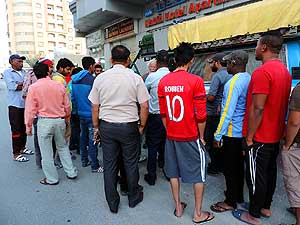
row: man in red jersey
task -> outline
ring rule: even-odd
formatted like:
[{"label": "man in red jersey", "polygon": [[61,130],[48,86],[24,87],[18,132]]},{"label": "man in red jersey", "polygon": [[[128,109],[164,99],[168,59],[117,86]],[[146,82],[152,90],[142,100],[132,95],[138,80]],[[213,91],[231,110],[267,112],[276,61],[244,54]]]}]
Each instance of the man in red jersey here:
[{"label": "man in red jersey", "polygon": [[206,174],[205,169],[205,153],[203,143],[203,139],[206,120],[206,96],[203,79],[198,76],[191,74],[187,72],[193,61],[194,53],[193,47],[188,43],[181,43],[174,51],[175,58],[177,69],[162,78],[158,87],[158,93],[161,117],[167,133],[167,138],[165,148],[165,173],[170,179],[171,187],[176,207],[174,211],[175,217],[181,217],[186,206],[186,203],[180,201],[180,185],[179,178],[181,177],[182,182],[189,183],[193,183],[195,195],[195,206],[193,222],[198,223],[206,222],[214,219],[214,214],[201,210],[205,179]]},{"label": "man in red jersey", "polygon": [[243,136],[245,137],[246,165],[246,178],[249,190],[250,203],[248,212],[241,210],[234,211],[233,215],[240,220],[248,223],[257,225],[261,224],[260,216],[270,217],[272,213],[270,209],[273,195],[276,187],[277,167],[276,161],[279,150],[279,142],[283,135],[286,115],[287,111],[291,85],[291,76],[286,67],[279,59],[279,54],[283,44],[283,40],[279,32],[269,32],[262,35],[257,44],[256,51],[256,59],[262,61],[263,65],[258,68],[253,72],[249,86],[247,100],[246,112],[243,127]]}]

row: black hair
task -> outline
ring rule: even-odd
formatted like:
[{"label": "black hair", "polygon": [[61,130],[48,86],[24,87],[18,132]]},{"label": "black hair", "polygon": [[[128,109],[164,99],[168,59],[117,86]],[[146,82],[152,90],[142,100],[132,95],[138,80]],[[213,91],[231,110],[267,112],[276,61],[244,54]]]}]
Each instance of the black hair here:
[{"label": "black hair", "polygon": [[125,63],[128,59],[130,55],[130,51],[125,46],[121,45],[116,45],[118,46],[113,47],[111,51],[112,59],[113,61],[117,62],[121,62]]},{"label": "black hair", "polygon": [[158,52],[156,56],[157,63],[161,65],[168,65],[169,61],[169,56],[167,51],[165,50],[162,50],[158,51]]},{"label": "black hair", "polygon": [[85,70],[88,70],[90,66],[95,64],[95,59],[93,57],[87,56],[85,57],[83,57],[82,60],[82,65]]},{"label": "black hair", "polygon": [[193,48],[191,43],[181,42],[174,50],[174,54],[177,67],[180,67],[185,65],[189,63],[193,58],[195,53],[194,52],[194,48]]},{"label": "black hair", "polygon": [[33,71],[35,75],[37,78],[38,79],[44,78],[48,76],[49,69],[48,65],[47,65],[43,63],[36,63],[33,67]]},{"label": "black hair", "polygon": [[265,44],[270,51],[275,54],[279,54],[282,48],[283,42],[283,38],[280,32],[278,31],[270,31],[266,32],[261,35],[260,42],[261,44]]},{"label": "black hair", "polygon": [[100,64],[96,64],[95,67],[95,69],[98,68],[104,69],[103,68]]},{"label": "black hair", "polygon": [[73,75],[77,74],[78,73],[84,69],[80,67],[77,67],[73,69],[72,74]]},{"label": "black hair", "polygon": [[74,65],[69,59],[65,58],[61,58],[57,63],[56,68],[56,70],[59,70],[60,68],[64,68],[63,69],[67,67],[74,67]]},{"label": "black hair", "polygon": [[222,60],[220,61],[219,61],[222,67],[226,67],[227,66],[227,62]]}]

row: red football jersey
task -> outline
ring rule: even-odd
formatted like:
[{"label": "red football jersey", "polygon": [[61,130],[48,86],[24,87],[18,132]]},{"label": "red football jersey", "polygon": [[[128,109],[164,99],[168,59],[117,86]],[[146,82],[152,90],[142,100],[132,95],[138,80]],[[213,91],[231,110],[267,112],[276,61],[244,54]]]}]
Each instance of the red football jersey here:
[{"label": "red football jersey", "polygon": [[263,94],[267,95],[267,99],[265,103],[263,115],[260,125],[256,131],[254,136],[254,140],[259,142],[266,143],[274,143],[279,142],[283,135],[284,128],[286,115],[288,107],[288,101],[290,93],[291,86],[291,82],[292,78],[285,65],[279,60],[270,60],[255,70],[252,75],[248,90],[247,102],[246,111],[244,119],[243,130],[243,136],[247,136],[249,113],[252,102],[252,94]]},{"label": "red football jersey", "polygon": [[166,117],[166,130],[168,139],[178,141],[191,141],[199,139],[198,122],[205,122],[206,118],[206,94],[203,79],[200,77],[189,73],[183,70],[178,71],[172,72],[161,79],[158,88],[158,93],[160,109],[160,113],[162,117]]}]

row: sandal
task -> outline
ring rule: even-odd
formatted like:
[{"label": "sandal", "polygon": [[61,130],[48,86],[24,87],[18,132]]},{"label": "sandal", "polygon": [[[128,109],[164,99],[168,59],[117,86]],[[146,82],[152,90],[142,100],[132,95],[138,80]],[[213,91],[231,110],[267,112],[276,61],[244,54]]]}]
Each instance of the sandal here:
[{"label": "sandal", "polygon": [[54,183],[48,183],[46,178],[42,179],[40,182],[40,184],[47,185],[55,185],[59,184],[59,181],[58,181]]},{"label": "sandal", "polygon": [[183,215],[184,211],[187,206],[187,203],[183,202],[181,202],[182,208],[182,215],[181,216],[177,216],[176,213],[176,208],[175,208],[173,213],[175,217],[179,218],[180,217]]},{"label": "sandal", "polygon": [[20,153],[23,154],[28,155],[32,155],[35,153],[33,151],[28,149],[25,147],[26,148],[22,149]]},{"label": "sandal", "polygon": [[26,162],[30,160],[26,157],[22,155],[18,155],[15,159],[14,157],[14,161],[22,162]]},{"label": "sandal", "polygon": [[200,221],[196,221],[192,220],[194,224],[199,224],[208,222],[214,219],[215,217],[212,213],[208,212],[205,212],[208,214],[206,218],[206,219]]},{"label": "sandal", "polygon": [[228,211],[231,211],[235,209],[233,207],[229,208],[226,208],[223,206],[220,205],[224,203],[225,202],[217,202],[217,203],[210,206],[210,208],[213,212],[220,213]]}]

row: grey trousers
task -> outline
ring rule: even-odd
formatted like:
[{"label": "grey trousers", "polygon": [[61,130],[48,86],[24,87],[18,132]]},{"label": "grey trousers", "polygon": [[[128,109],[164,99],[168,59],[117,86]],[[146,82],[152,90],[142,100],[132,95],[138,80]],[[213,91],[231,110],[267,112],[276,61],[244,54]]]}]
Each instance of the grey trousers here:
[{"label": "grey trousers", "polygon": [[42,168],[45,175],[48,183],[54,183],[58,182],[58,174],[55,165],[54,166],[53,153],[52,141],[54,137],[57,150],[60,157],[61,162],[63,166],[64,170],[69,177],[73,177],[77,176],[77,171],[72,162],[70,153],[68,147],[67,143],[64,137],[66,129],[65,120],[60,118],[55,119],[43,118],[39,118],[37,123],[38,137],[42,159]]},{"label": "grey trousers", "polygon": [[127,177],[128,187],[128,196],[129,204],[136,202],[139,198],[141,190],[138,185],[139,179],[139,169],[138,165],[139,157],[139,152],[137,147],[139,143],[139,138],[138,126],[137,122],[129,123],[109,123],[102,120],[100,123],[100,129],[101,141],[103,152],[104,177],[105,193],[106,199],[110,209],[114,210],[117,209],[120,201],[120,198],[117,189],[117,175],[119,171],[118,166],[118,160],[119,154],[121,149],[122,156]]}]

